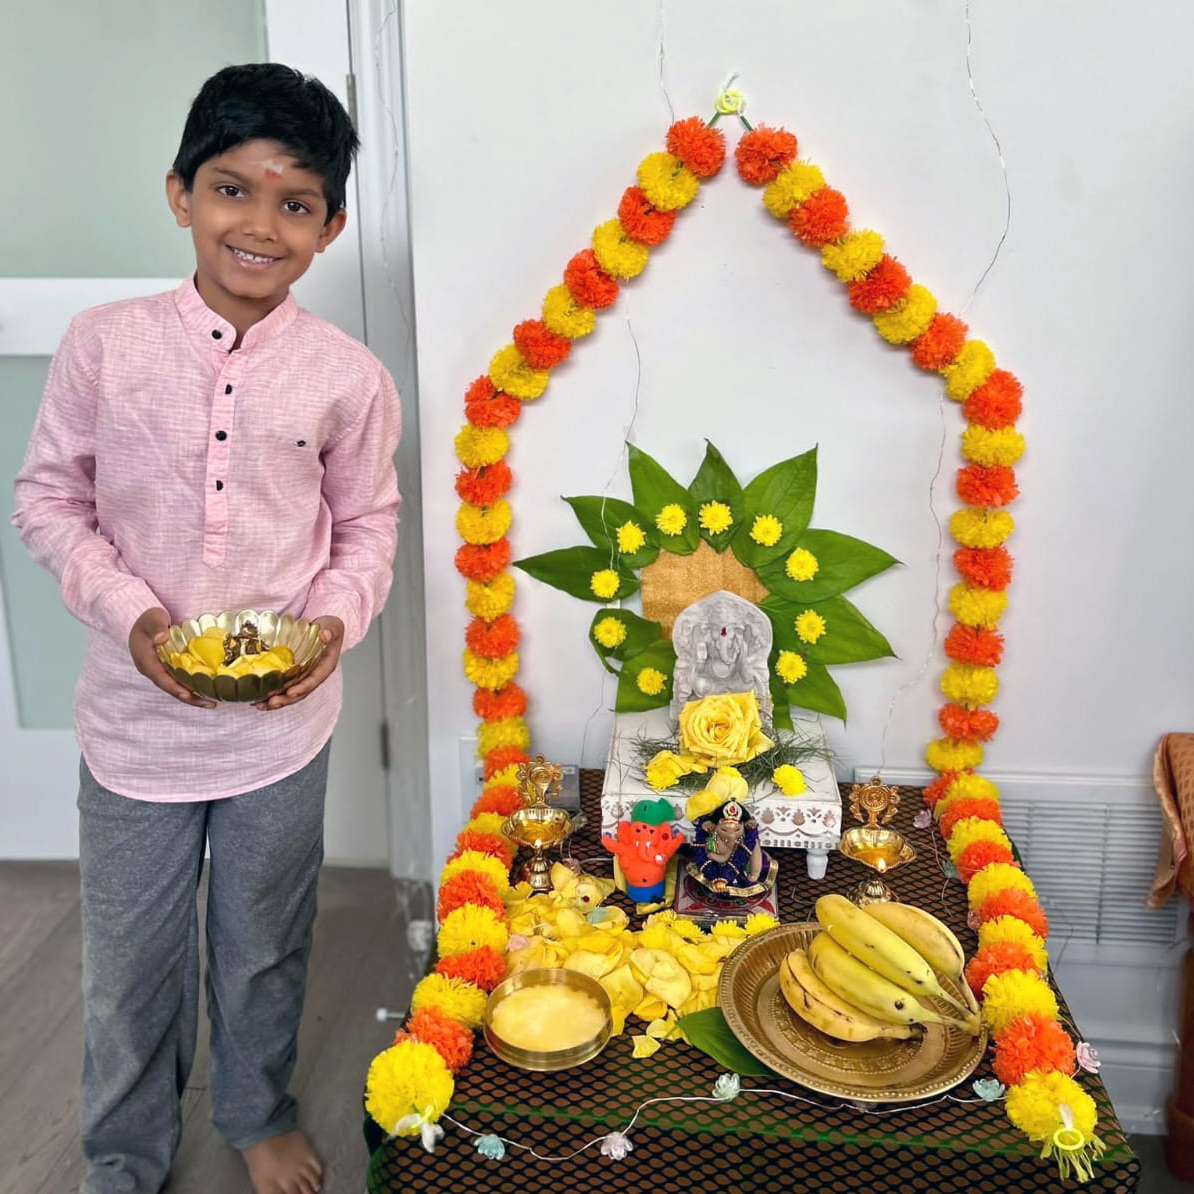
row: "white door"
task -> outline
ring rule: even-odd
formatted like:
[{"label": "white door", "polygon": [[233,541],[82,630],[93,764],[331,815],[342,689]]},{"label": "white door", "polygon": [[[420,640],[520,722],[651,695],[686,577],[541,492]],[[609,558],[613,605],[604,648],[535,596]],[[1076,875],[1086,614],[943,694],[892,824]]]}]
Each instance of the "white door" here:
[{"label": "white door", "polygon": [[[12,479],[19,466],[51,355],[72,314],[96,303],[173,288],[193,266],[189,236],[174,227],[163,198],[163,179],[177,145],[188,104],[205,78],[228,63],[259,60],[284,61],[318,77],[346,101],[350,62],[346,6],[312,0],[210,0],[201,6],[147,5],[141,0],[63,0],[57,5],[19,5],[0,19],[0,107],[21,117],[7,122],[7,180],[0,192],[0,633],[0,858],[74,857],[77,852],[75,808],[78,754],[70,726],[70,698],[82,653],[83,633],[62,607],[51,579],[32,566],[7,521],[12,512]],[[386,774],[383,765],[383,672],[377,628],[345,660],[345,711],[335,737],[327,814],[327,853],[330,860],[384,864],[389,854]],[[363,339],[360,238],[340,237],[296,289],[297,301]]]}]

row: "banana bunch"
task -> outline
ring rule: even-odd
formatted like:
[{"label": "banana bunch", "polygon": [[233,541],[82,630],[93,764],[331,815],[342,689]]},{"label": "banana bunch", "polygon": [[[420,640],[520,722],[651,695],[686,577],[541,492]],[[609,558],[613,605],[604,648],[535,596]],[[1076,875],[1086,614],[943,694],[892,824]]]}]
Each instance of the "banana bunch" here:
[{"label": "banana bunch", "polygon": [[[794,1012],[809,1024],[837,1040],[908,1039],[924,1024],[936,1023],[959,1028],[976,1036],[980,1022],[977,1003],[963,977],[964,952],[954,933],[938,919],[915,906],[891,902],[857,906],[843,896],[831,894],[818,899],[815,912],[822,929],[806,949],[790,952],[780,969],[781,991]],[[926,1003],[926,997],[937,998],[956,1010],[957,1016],[941,1015]],[[941,984],[938,974],[946,976],[963,996],[963,1003]]]}]

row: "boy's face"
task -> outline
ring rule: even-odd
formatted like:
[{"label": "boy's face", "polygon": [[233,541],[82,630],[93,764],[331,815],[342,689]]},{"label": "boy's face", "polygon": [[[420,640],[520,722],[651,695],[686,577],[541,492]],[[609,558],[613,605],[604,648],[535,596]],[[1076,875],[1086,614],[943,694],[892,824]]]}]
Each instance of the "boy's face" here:
[{"label": "boy's face", "polygon": [[281,144],[266,140],[252,140],[207,161],[198,170],[190,192],[172,171],[167,177],[167,197],[179,227],[191,228],[197,259],[196,286],[207,305],[243,332],[285,300],[292,284],[306,272],[316,252],[322,252],[341,232],[347,218],[342,210],[325,223],[327,208],[321,176],[300,166]]}]

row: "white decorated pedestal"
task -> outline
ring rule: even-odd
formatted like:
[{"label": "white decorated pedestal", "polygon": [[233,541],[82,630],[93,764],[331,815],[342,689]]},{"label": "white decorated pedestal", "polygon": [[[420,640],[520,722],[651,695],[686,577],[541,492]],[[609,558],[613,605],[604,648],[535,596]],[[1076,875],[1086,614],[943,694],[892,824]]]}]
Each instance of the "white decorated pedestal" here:
[{"label": "white decorated pedestal", "polygon": [[[806,793],[796,797],[786,797],[770,783],[757,787],[747,802],[760,827],[760,842],[764,846],[805,850],[808,876],[814,880],[824,877],[829,852],[837,847],[842,831],[842,813],[840,792],[828,755],[827,739],[819,723],[797,719],[797,728],[824,749],[825,757],[814,757],[799,764],[806,781]],[[635,743],[644,739],[664,739],[672,733],[673,725],[666,707],[644,713],[616,715],[601,800],[602,834],[615,834],[618,821],[628,819],[637,800],[664,797],[673,805],[679,829],[691,842],[694,828],[683,812],[689,793],[675,788],[661,792],[651,788],[644,780]]]}]

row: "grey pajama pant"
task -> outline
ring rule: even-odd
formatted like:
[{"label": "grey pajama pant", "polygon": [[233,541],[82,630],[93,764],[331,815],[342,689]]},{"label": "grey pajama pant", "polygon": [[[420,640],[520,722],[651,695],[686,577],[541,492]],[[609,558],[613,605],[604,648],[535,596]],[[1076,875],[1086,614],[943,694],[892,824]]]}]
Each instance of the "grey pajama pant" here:
[{"label": "grey pajama pant", "polygon": [[207,802],[157,803],[122,797],[101,786],[82,762],[79,793],[83,980],[84,1052],[80,1113],[85,1172],[81,1194],[158,1194],[182,1135],[180,1101],[195,1056],[199,998],[197,886],[209,843],[206,994],[210,1029],[210,1094],[214,1127],[237,1150],[296,1127],[296,1103],[287,1090],[294,1066],[316,903],[316,882],[323,855],[323,818],[330,742],[307,767],[281,781],[249,793]]}]

